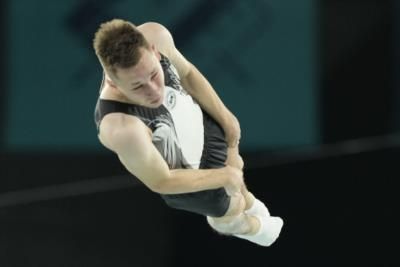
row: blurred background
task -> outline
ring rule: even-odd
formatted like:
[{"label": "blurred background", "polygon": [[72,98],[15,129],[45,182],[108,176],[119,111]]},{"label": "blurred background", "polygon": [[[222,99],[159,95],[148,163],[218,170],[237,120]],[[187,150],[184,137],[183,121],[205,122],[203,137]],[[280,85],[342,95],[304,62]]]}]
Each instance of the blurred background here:
[{"label": "blurred background", "polygon": [[[88,0],[40,1],[15,0],[1,2],[1,39],[0,142],[0,266],[202,266],[353,265],[400,265],[398,255],[399,196],[396,183],[400,175],[398,164],[400,151],[400,2],[393,0],[223,0],[148,1],[124,0]],[[241,149],[246,165],[245,173],[247,186],[268,205],[272,214],[283,217],[286,223],[279,240],[270,248],[259,247],[242,240],[217,235],[207,225],[203,217],[167,208],[159,197],[145,188],[121,166],[115,155],[101,147],[97,139],[93,113],[102,76],[102,70],[92,49],[92,38],[100,23],[113,18],[122,18],[138,24],[154,20],[169,28],[179,49],[207,77],[226,104],[240,120],[242,129]]]}]

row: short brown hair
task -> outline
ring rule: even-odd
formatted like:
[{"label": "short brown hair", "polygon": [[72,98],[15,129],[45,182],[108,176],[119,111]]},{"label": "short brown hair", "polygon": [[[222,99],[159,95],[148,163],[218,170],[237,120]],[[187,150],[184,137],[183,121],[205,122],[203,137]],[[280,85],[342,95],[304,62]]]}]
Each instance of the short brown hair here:
[{"label": "short brown hair", "polygon": [[127,21],[119,19],[115,19],[101,24],[98,30],[95,34],[93,45],[95,52],[104,68],[112,72],[112,74],[116,75],[116,68],[128,68],[136,65],[141,57],[141,53],[140,48],[148,48],[150,47],[147,41],[141,32],[137,29],[135,25]]}]

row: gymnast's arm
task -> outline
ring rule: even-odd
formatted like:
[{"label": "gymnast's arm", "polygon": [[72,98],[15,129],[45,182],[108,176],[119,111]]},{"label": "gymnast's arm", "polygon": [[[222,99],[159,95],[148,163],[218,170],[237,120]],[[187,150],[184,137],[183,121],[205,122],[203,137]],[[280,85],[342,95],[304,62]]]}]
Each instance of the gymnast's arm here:
[{"label": "gymnast's arm", "polygon": [[223,129],[225,134],[225,138],[228,145],[226,164],[241,170],[243,169],[244,163],[239,153],[239,142],[241,133],[239,121],[237,119],[228,109],[224,104],[208,81],[197,68],[186,59],[178,50],[175,46],[172,37],[164,27],[164,40],[163,44],[169,44],[168,56],[180,75],[182,84],[191,96],[197,100],[201,107],[219,123]]},{"label": "gymnast's arm", "polygon": [[[187,91],[197,100],[202,107],[204,109],[220,124],[224,131],[225,135],[225,139],[228,145],[226,164],[230,166],[235,167],[241,170],[244,164],[239,152],[240,128],[239,122],[236,118],[225,106],[213,88],[207,80],[194,65],[188,62],[187,71],[182,78],[182,84]],[[178,58],[181,57],[179,52],[177,51]]]},{"label": "gymnast's arm", "polygon": [[195,169],[180,169],[170,170],[167,164],[153,144],[151,140],[151,132],[143,122],[136,117],[120,113],[114,113],[104,117],[100,126],[100,139],[104,145],[117,154],[121,162],[127,170],[139,179],[152,191],[163,194],[173,194],[194,192],[225,187],[228,193],[237,191],[243,183],[242,173],[240,170],[228,166],[223,168],[203,170]]},{"label": "gymnast's arm", "polygon": [[228,109],[221,100],[212,86],[196,67],[184,58],[180,52],[175,47],[175,51],[171,57],[174,63],[181,71],[180,75],[182,84],[183,86],[193,98],[197,100],[201,107],[220,124],[224,131],[226,141],[229,147],[234,147],[238,145],[240,138],[240,126],[237,119]]}]

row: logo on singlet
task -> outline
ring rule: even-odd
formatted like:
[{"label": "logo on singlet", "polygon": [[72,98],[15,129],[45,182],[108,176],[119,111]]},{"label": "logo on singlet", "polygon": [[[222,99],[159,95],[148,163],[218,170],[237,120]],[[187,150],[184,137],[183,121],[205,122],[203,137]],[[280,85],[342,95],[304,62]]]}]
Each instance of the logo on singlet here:
[{"label": "logo on singlet", "polygon": [[175,107],[176,103],[176,95],[174,91],[172,90],[171,90],[167,93],[166,100],[166,106],[171,109]]}]

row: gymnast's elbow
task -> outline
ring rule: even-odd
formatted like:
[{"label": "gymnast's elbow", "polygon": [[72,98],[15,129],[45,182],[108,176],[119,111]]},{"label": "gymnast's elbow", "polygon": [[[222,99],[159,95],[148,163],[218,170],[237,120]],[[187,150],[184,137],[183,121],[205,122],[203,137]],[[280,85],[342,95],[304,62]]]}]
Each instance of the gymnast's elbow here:
[{"label": "gymnast's elbow", "polygon": [[162,194],[170,194],[172,193],[171,188],[168,182],[164,179],[160,180],[159,180],[156,182],[151,184],[147,184],[147,187],[152,191],[155,193]]},{"label": "gymnast's elbow", "polygon": [[159,183],[146,184],[147,188],[151,190],[152,192],[160,194],[164,194],[164,189],[162,183],[161,183],[157,182]]}]

